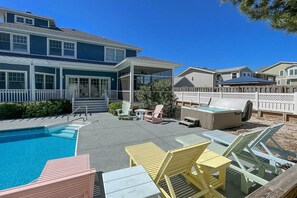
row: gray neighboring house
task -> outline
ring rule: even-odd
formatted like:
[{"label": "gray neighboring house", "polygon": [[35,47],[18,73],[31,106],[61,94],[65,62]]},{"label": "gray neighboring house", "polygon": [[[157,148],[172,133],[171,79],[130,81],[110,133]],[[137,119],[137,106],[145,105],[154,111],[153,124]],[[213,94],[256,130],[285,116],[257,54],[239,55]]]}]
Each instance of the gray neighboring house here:
[{"label": "gray neighboring house", "polygon": [[214,70],[206,68],[196,67],[190,67],[183,71],[175,77],[174,83],[175,87],[217,87],[221,81],[224,81],[236,78],[243,77],[252,77],[253,75],[253,71],[246,66],[242,66],[240,67],[228,68],[224,69]]},{"label": "gray neighboring house", "polygon": [[176,76],[174,80],[174,86],[177,87],[212,87],[216,86],[217,82],[216,83],[217,78],[217,74],[215,70],[208,69],[206,68],[194,67],[190,67],[188,68]]}]

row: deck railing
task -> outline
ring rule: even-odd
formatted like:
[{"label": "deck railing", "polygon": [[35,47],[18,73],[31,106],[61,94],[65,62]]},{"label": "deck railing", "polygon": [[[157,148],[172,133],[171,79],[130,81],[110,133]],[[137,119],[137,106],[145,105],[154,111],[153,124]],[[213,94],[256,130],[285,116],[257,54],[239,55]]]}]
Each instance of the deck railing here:
[{"label": "deck railing", "polygon": [[268,111],[280,113],[288,113],[297,114],[297,92],[293,93],[257,93],[259,92],[251,93],[227,92],[179,92],[175,91],[175,95],[177,96],[179,102],[185,103],[204,104],[208,103],[210,98],[224,98],[243,99],[247,99],[253,102],[253,109],[259,111]]}]

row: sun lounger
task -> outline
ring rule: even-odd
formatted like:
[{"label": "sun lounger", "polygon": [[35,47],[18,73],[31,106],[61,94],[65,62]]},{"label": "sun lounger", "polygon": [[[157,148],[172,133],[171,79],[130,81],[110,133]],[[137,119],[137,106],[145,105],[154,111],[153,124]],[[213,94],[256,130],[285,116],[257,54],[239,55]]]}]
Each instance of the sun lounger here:
[{"label": "sun lounger", "polygon": [[145,115],[144,116],[145,120],[150,122],[154,124],[157,124],[162,122],[163,120],[163,114],[162,110],[164,106],[162,105],[158,105],[156,106],[154,111],[146,111]]},{"label": "sun lounger", "polygon": [[39,178],[35,181],[29,184],[18,187],[12,188],[6,190],[0,191],[0,197],[7,198],[15,198],[24,197],[29,198],[52,197],[58,198],[71,197],[93,197],[94,183],[96,171],[97,170],[90,168],[89,154],[85,155],[82,155],[71,157],[52,160],[49,160],[46,165]]},{"label": "sun lounger", "polygon": [[[231,164],[230,167],[233,170],[241,174],[241,189],[244,193],[248,194],[249,189],[255,182],[261,185],[265,185],[269,181],[263,179],[265,174],[265,170],[274,171],[274,167],[264,162],[260,161],[260,160],[249,147],[249,143],[253,140],[259,135],[261,131],[254,131],[256,132],[251,132],[247,134],[242,134],[237,137],[228,147],[213,142],[209,145],[207,149],[222,155],[222,156],[226,157],[235,161],[238,165]],[[202,142],[207,141],[207,139],[194,134],[189,135],[176,138],[176,142],[177,141],[185,146],[196,144]],[[256,170],[257,174],[251,173],[251,172]],[[247,148],[248,154],[244,151]],[[245,168],[248,166],[250,168]]]},{"label": "sun lounger", "polygon": [[[294,157],[294,154],[296,158],[296,154],[292,152],[286,150],[281,147],[277,144],[273,138],[273,136],[284,124],[285,123],[280,123],[278,124],[272,125],[264,129],[256,139],[249,144],[250,148],[252,149],[255,154],[270,161],[270,164],[275,166],[279,166],[281,164],[289,164],[293,165],[294,163],[287,160],[288,155],[289,156]],[[212,142],[213,141],[222,143],[226,145],[230,145],[237,137],[237,136],[229,133],[218,130],[213,130],[215,131],[208,131],[203,133],[204,136],[210,138]],[[267,144],[269,140],[273,143],[275,142],[275,149],[272,149],[273,147]],[[265,153],[260,149],[263,149],[267,152]],[[275,150],[281,151],[279,152],[275,152]]]},{"label": "sun lounger", "polygon": [[[130,157],[130,166],[142,165],[151,177],[160,190],[163,195],[168,198],[170,197],[175,198],[176,196],[176,189],[181,187],[173,187],[171,180],[173,176],[181,175],[185,177],[187,181],[194,185],[202,191],[197,193],[192,197],[199,197],[209,195],[219,197],[223,196],[220,194],[210,186],[207,185],[204,179],[200,169],[196,163],[197,160],[204,151],[210,142],[208,141],[199,144],[193,145],[187,147],[166,152],[152,142],[125,147],[127,153]],[[167,190],[161,186],[161,182],[164,182],[164,179],[168,188],[168,192]],[[196,171],[197,175],[192,174],[191,170],[193,166]]]}]

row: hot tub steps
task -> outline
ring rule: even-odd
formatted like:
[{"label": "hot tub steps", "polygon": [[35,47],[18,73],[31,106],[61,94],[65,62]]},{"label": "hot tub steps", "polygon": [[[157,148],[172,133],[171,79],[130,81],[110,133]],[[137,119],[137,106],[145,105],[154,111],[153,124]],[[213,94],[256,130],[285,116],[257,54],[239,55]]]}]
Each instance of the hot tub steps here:
[{"label": "hot tub steps", "polygon": [[185,125],[189,127],[198,127],[199,125],[199,120],[195,118],[189,117],[185,117],[184,120],[179,121],[179,124],[181,124]]}]

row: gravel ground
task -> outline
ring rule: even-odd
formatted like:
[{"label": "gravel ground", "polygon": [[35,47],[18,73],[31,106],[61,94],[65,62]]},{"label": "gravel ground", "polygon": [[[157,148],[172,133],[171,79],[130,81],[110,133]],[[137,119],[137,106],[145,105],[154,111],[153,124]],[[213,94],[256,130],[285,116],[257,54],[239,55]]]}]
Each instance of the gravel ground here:
[{"label": "gravel ground", "polygon": [[[291,118],[289,122],[285,122],[285,125],[273,136],[277,143],[286,149],[294,152],[297,153],[297,119],[295,118]],[[226,131],[236,135],[247,132],[257,129],[263,129],[270,125],[279,123],[284,122],[281,116],[269,115],[264,115],[264,117],[260,118],[255,114],[254,113],[252,117],[248,122],[244,122],[242,126],[237,128],[233,128],[229,130],[224,130]]]}]

